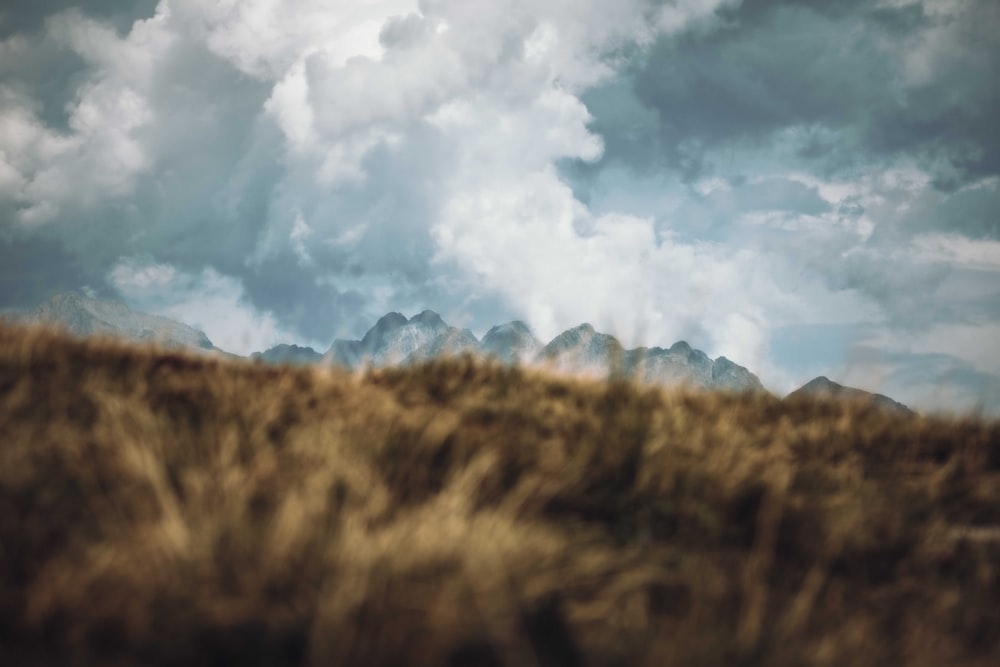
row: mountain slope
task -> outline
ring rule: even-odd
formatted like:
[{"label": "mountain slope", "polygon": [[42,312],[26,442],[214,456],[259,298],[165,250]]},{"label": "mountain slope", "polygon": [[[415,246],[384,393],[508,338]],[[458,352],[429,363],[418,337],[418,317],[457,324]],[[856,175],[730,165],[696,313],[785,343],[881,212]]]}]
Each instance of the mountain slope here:
[{"label": "mountain slope", "polygon": [[684,341],[677,342],[668,349],[657,347],[625,350],[619,341],[612,336],[596,332],[590,324],[582,324],[559,335],[539,353],[538,360],[558,371],[600,376],[621,376],[630,377],[642,382],[667,386],[685,385],[691,388],[743,391],[764,391],[764,387],[752,372],[722,356],[714,361],[703,352],[692,348]]},{"label": "mountain slope", "polygon": [[684,341],[679,341],[666,350],[660,347],[648,348],[640,348],[630,351],[628,367],[631,373],[641,381],[666,384],[688,384],[692,386],[704,388],[711,386],[713,374],[713,362],[704,352],[692,348]]},{"label": "mountain slope", "polygon": [[880,407],[897,413],[910,415],[914,412],[906,406],[884,395],[838,384],[824,376],[820,376],[810,381],[798,389],[790,393],[786,398],[826,396],[853,401],[868,401]]},{"label": "mountain slope", "polygon": [[467,329],[460,330],[450,326],[448,329],[438,334],[412,352],[405,358],[404,363],[417,363],[441,357],[455,356],[465,353],[477,353],[479,349],[479,342],[473,334]]},{"label": "mountain slope", "polygon": [[78,337],[97,335],[108,335],[139,342],[149,342],[171,347],[207,350],[217,349],[203,332],[165,317],[132,311],[125,303],[95,299],[76,292],[58,294],[34,309],[11,314],[7,319],[28,324],[43,324],[58,327]]}]

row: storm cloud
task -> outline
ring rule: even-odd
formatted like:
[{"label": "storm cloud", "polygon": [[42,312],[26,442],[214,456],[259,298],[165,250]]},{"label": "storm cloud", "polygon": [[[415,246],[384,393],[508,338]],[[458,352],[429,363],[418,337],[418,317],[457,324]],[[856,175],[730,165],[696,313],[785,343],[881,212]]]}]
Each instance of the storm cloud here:
[{"label": "storm cloud", "polygon": [[221,347],[245,353],[282,341],[326,346],[337,336],[358,337],[381,313],[430,309],[478,333],[503,320],[524,319],[544,338],[586,320],[633,343],[669,344],[679,339],[747,365],[774,391],[785,392],[820,372],[888,392],[919,407],[996,409],[1000,374],[1000,259],[999,5],[992,1],[862,0],[825,3],[767,0],[344,1],[288,0],[108,2],[12,2],[0,11],[0,307],[21,307],[73,286],[123,298],[134,307],[171,316],[202,328]]}]

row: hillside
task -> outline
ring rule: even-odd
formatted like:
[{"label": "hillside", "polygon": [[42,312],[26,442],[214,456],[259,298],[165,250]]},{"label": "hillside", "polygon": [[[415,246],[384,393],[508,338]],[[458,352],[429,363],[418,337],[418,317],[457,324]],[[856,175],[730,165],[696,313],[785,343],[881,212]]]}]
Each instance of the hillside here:
[{"label": "hillside", "polygon": [[915,414],[908,407],[885,395],[868,392],[860,389],[844,386],[831,380],[824,376],[815,378],[789,394],[788,398],[804,395],[815,396],[825,396],[855,401],[865,401],[870,402],[884,409],[890,410],[905,415]]},{"label": "hillside", "polygon": [[464,357],[355,375],[335,369],[280,367],[102,340],[86,342],[43,331],[0,326],[0,665],[562,665],[1000,665],[1000,423],[898,415],[869,403],[803,396],[785,402],[764,392],[697,393],[555,377]]},{"label": "hillside", "polygon": [[250,358],[254,360],[273,364],[300,365],[319,364],[322,360],[322,355],[309,347],[301,347],[297,345],[280,344],[270,348],[266,351],[253,353]]}]

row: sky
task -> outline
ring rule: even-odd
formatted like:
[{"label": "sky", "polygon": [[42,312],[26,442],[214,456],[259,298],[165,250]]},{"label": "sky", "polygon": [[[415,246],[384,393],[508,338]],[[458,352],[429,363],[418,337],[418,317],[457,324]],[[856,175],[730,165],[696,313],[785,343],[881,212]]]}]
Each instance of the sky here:
[{"label": "sky", "polygon": [[678,340],[748,367],[780,395],[819,375],[891,396],[918,409],[1000,414],[1000,4],[993,0],[449,0],[7,0],[0,8],[0,308],[32,307],[57,292],[78,289],[197,326],[222,349],[245,354],[287,341],[326,349],[336,337],[358,338],[386,311],[412,315],[428,307],[480,336],[493,324],[522,318],[544,341],[586,320],[630,345],[669,345]]}]

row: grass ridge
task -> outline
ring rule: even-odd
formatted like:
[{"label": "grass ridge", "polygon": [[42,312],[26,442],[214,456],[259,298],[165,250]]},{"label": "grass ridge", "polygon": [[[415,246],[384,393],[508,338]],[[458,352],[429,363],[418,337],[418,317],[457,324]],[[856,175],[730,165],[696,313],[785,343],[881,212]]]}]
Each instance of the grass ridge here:
[{"label": "grass ridge", "polygon": [[356,374],[330,369],[274,367],[104,340],[78,341],[48,330],[0,326],[0,664],[664,665],[1000,664],[1000,423],[969,417],[901,416],[861,402],[656,389],[625,383],[575,380],[464,357]]}]

